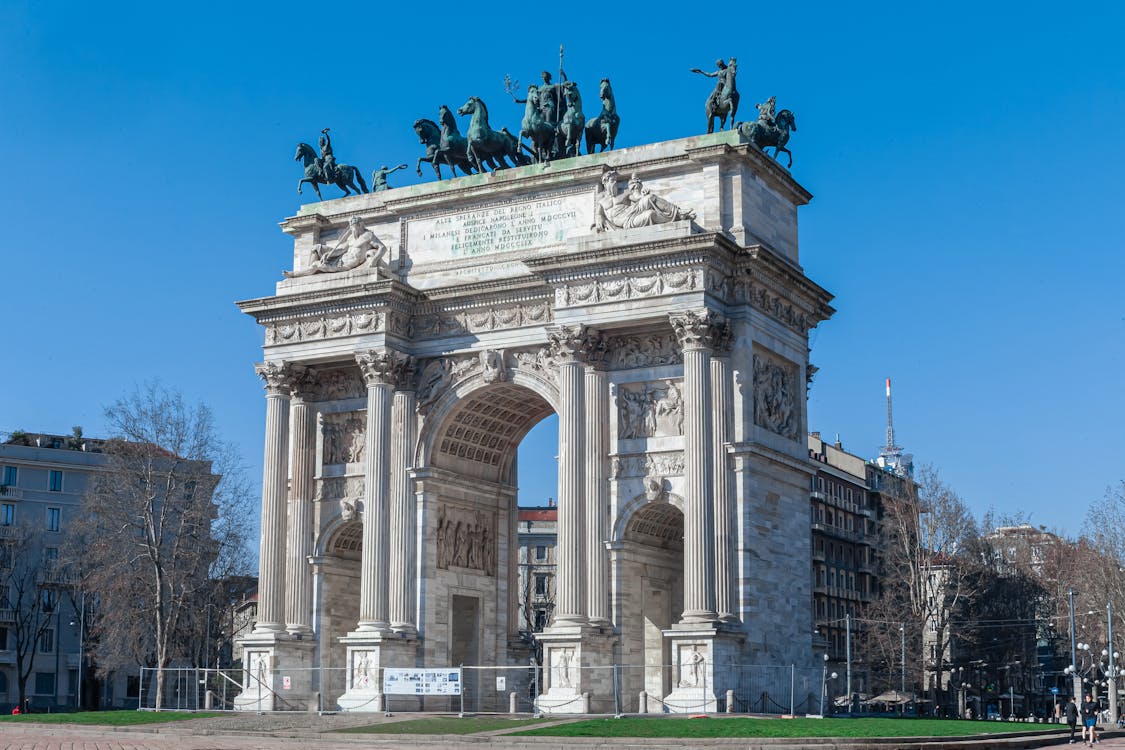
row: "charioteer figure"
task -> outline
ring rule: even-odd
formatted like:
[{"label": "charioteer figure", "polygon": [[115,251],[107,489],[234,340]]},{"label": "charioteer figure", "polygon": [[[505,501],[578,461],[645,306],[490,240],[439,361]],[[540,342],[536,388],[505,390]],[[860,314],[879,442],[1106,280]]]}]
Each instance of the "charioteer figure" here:
[{"label": "charioteer figure", "polygon": [[721,59],[716,60],[717,70],[710,72],[697,68],[692,68],[691,72],[716,79],[716,85],[706,101],[705,108],[708,124],[708,133],[712,133],[714,129],[714,120],[719,117],[721,130],[725,127],[728,115],[733,129],[739,101],[739,96],[736,86],[737,64],[736,58],[732,57],[726,63]]}]

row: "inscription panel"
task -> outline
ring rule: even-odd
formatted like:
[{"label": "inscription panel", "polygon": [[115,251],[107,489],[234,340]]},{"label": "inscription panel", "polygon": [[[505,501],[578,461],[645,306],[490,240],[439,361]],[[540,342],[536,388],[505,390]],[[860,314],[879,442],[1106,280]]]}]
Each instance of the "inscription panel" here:
[{"label": "inscription panel", "polygon": [[522,264],[510,262],[510,255],[525,255],[564,244],[571,237],[589,234],[593,218],[593,206],[589,193],[584,193],[489,206],[456,213],[407,219],[404,235],[408,262],[414,273],[438,272],[447,274],[460,265],[472,265],[475,271],[481,270],[481,258],[488,256],[495,257],[495,262],[490,267],[491,275],[510,276],[524,270]]}]

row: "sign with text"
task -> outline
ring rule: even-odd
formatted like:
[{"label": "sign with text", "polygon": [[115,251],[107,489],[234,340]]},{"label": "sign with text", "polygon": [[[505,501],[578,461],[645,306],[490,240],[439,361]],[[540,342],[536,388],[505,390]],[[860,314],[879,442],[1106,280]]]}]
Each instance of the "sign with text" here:
[{"label": "sign with text", "polygon": [[408,220],[406,254],[414,265],[465,260],[485,255],[532,250],[563,244],[569,237],[590,233],[593,216],[593,203],[590,193],[584,193],[515,203],[499,204],[460,212]]},{"label": "sign with text", "polygon": [[383,673],[383,692],[387,694],[428,695],[461,695],[461,673],[459,668],[431,669],[384,668]]}]

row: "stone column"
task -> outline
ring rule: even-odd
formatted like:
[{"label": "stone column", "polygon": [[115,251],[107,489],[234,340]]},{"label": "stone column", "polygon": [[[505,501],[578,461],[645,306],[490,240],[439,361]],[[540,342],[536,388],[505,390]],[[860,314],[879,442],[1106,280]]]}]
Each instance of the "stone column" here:
[{"label": "stone column", "polygon": [[313,540],[312,521],[312,504],[315,490],[314,483],[316,434],[315,413],[304,400],[304,392],[310,384],[310,378],[305,378],[294,384],[290,413],[292,432],[290,456],[291,477],[289,490],[288,527],[286,566],[286,605],[285,614],[286,630],[293,634],[307,635],[311,633],[312,578],[308,558],[312,553]]},{"label": "stone column", "polygon": [[681,621],[687,623],[707,623],[716,620],[715,603],[714,514],[713,499],[713,445],[711,376],[710,369],[713,313],[705,310],[670,314],[670,321],[683,349],[684,369],[684,449],[685,459],[684,478],[685,486],[684,509],[684,610]]},{"label": "stone column", "polygon": [[730,323],[723,322],[715,326],[713,340],[713,354],[710,365],[711,386],[713,403],[713,470],[716,609],[721,620],[734,621],[738,619],[738,599],[736,585],[736,513],[733,472],[730,467],[731,460],[727,453],[727,446],[733,439],[733,379],[730,358]]},{"label": "stone column", "polygon": [[609,413],[608,379],[604,369],[607,350],[607,344],[602,334],[592,331],[586,347],[585,394],[585,512],[586,548],[587,614],[592,625],[610,626],[607,555],[609,498],[607,468],[607,457]]},{"label": "stone column", "polygon": [[356,634],[389,634],[388,544],[389,540],[388,515],[390,480],[391,416],[394,388],[401,361],[396,352],[369,351],[355,356],[367,385],[366,461],[365,466],[364,507],[362,512],[363,530],[359,618]]},{"label": "stone column", "polygon": [[394,393],[391,413],[392,439],[390,455],[390,539],[395,540],[390,550],[389,581],[391,587],[390,598],[390,621],[393,631],[414,635],[417,631],[415,605],[416,599],[416,502],[409,473],[413,463],[413,451],[416,438],[414,371],[412,364],[406,359],[407,365],[403,369],[399,390]]},{"label": "stone column", "polygon": [[304,369],[283,361],[258,364],[255,370],[265,384],[266,396],[266,422],[263,476],[259,570],[258,612],[253,633],[278,633],[284,630],[284,609],[286,508],[288,472],[287,465],[290,390],[294,377]]},{"label": "stone column", "polygon": [[558,365],[558,376],[560,400],[559,423],[559,491],[556,560],[556,596],[555,623],[582,624],[587,622],[586,580],[585,511],[583,493],[585,489],[584,368],[581,357],[587,338],[585,326],[557,326],[548,332],[553,355]]}]

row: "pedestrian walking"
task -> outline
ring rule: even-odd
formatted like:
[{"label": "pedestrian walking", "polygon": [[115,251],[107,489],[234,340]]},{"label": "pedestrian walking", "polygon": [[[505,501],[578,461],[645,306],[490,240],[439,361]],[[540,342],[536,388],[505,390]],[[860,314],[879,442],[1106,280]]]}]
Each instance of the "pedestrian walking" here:
[{"label": "pedestrian walking", "polygon": [[1097,741],[1096,732],[1097,716],[1099,708],[1098,704],[1094,702],[1091,694],[1087,694],[1083,703],[1081,712],[1083,720],[1083,735],[1087,745],[1091,747]]},{"label": "pedestrian walking", "polygon": [[[1069,744],[1075,743],[1075,731],[1077,726],[1079,715],[1079,711],[1074,697],[1072,696],[1064,708],[1065,718],[1070,730]],[[1085,738],[1085,730],[1083,727],[1083,738]]]}]

